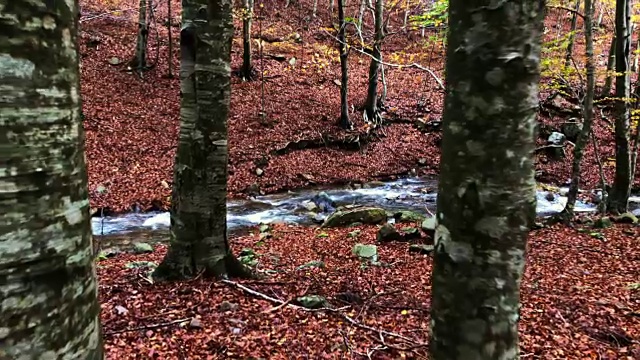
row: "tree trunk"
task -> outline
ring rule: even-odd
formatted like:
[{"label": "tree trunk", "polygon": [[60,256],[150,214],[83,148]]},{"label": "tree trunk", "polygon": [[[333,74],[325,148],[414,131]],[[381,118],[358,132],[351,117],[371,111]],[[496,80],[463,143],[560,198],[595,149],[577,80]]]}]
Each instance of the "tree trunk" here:
[{"label": "tree trunk", "polygon": [[0,13],[0,136],[0,303],[0,359],[103,359],[103,353],[92,242],[81,114],[79,72],[79,57],[77,38],[79,10],[75,1],[36,2],[24,0],[11,0],[10,5],[4,1]]},{"label": "tree trunk", "polygon": [[146,0],[139,0],[139,16],[138,31],[136,49],[135,69],[137,69],[141,75],[147,65],[146,62],[147,51],[148,33],[147,14]]},{"label": "tree trunk", "polygon": [[378,76],[381,58],[381,45],[383,38],[383,18],[384,0],[376,0],[375,7],[375,33],[372,57],[369,70],[369,79],[367,97],[365,105],[365,109],[368,120],[376,126],[379,125],[379,115],[377,107],[377,98]]},{"label": "tree trunk", "polygon": [[612,38],[611,43],[609,50],[607,63],[606,76],[605,84],[602,90],[602,96],[607,96],[610,94],[613,80],[613,76],[612,74],[614,71],[616,53],[615,48],[616,50],[616,38],[615,33]]},{"label": "tree trunk", "polygon": [[245,12],[243,19],[243,56],[242,75],[245,80],[252,80],[252,69],[253,71],[251,52],[251,27],[252,23],[254,0],[244,0]]},{"label": "tree trunk", "polygon": [[338,0],[338,13],[339,21],[338,42],[340,55],[341,75],[341,83],[340,90],[341,103],[340,126],[345,129],[352,129],[352,124],[349,117],[348,106],[348,51],[346,43],[345,28],[346,26],[344,13],[343,0]]},{"label": "tree trunk", "polygon": [[583,128],[577,138],[573,153],[572,171],[570,187],[567,196],[567,202],[559,217],[566,222],[573,218],[574,214],[574,208],[579,188],[581,175],[581,163],[583,156],[584,149],[588,142],[591,131],[593,120],[593,107],[595,87],[595,68],[593,50],[593,18],[594,8],[592,0],[585,0],[585,14],[584,22],[585,30],[586,74],[587,84],[585,98],[583,108],[583,118],[584,116]]},{"label": "tree trunk", "polygon": [[575,11],[572,15],[571,24],[571,28],[569,36],[567,49],[565,59],[565,70],[569,68],[571,65],[575,36],[577,28],[577,14],[580,9],[581,0],[576,0]]},{"label": "tree trunk", "polygon": [[475,1],[471,7],[465,0],[451,0],[449,4],[449,20],[450,28],[446,58],[447,94],[445,101],[441,167],[437,205],[437,220],[432,287],[431,333],[430,354],[432,360],[471,359],[516,359],[518,355],[518,335],[519,287],[524,266],[527,234],[534,222],[536,205],[533,155],[535,147],[540,53],[545,5],[543,1],[513,2]]},{"label": "tree trunk", "polygon": [[168,78],[173,78],[173,43],[171,31],[172,27],[172,19],[171,4],[171,0],[167,0],[168,11],[167,13],[168,21],[167,25],[168,35]]},{"label": "tree trunk", "polygon": [[312,17],[315,18],[317,15],[317,8],[318,0],[314,0],[313,5],[312,13]]},{"label": "tree trunk", "polygon": [[629,0],[616,0],[616,7],[616,59],[616,73],[620,74],[616,78],[615,92],[617,100],[616,107],[617,112],[615,121],[616,167],[612,189],[608,198],[609,202],[608,207],[611,212],[626,212],[628,208],[628,199],[630,195],[631,182],[631,160],[629,134],[629,122],[630,114],[629,110],[630,84],[629,68],[630,50],[630,5]]},{"label": "tree trunk", "polygon": [[232,0],[183,0],[183,13],[181,37],[181,117],[179,143],[174,168],[174,182],[172,192],[170,247],[166,256],[154,273],[154,277],[161,279],[178,279],[193,276],[203,271],[205,275],[228,276],[244,275],[243,269],[230,251],[227,235],[226,210],[227,163],[227,121],[230,104],[230,54],[233,34],[232,9]]},{"label": "tree trunk", "polygon": [[367,4],[367,0],[361,0],[360,5],[358,17],[358,25],[362,32],[363,26],[363,19],[365,11]]}]

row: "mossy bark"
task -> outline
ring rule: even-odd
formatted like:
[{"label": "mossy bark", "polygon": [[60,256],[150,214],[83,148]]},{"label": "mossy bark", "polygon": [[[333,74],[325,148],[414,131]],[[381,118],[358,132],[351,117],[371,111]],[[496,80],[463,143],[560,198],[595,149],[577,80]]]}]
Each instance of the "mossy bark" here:
[{"label": "mossy bark", "polygon": [[446,69],[447,78],[442,147],[432,288],[432,326],[430,350],[433,360],[516,359],[518,355],[519,288],[525,260],[525,247],[529,229],[534,222],[536,204],[533,157],[535,142],[541,36],[543,27],[544,1],[475,1],[451,0],[449,10],[449,29]]},{"label": "mossy bark", "polygon": [[230,71],[231,49],[233,33],[232,0],[183,0],[183,27],[181,31],[181,117],[179,143],[174,168],[174,181],[172,194],[170,247],[165,258],[153,275],[158,279],[175,279],[193,276],[201,272],[207,275],[224,276],[245,275],[230,251],[227,235],[226,210],[227,175],[227,121],[229,113],[231,85]]},{"label": "mossy bark", "polygon": [[0,359],[103,359],[95,267],[92,248],[86,169],[83,144],[84,136],[81,117],[77,36],[78,26],[78,1],[39,1],[11,0],[0,3]]}]

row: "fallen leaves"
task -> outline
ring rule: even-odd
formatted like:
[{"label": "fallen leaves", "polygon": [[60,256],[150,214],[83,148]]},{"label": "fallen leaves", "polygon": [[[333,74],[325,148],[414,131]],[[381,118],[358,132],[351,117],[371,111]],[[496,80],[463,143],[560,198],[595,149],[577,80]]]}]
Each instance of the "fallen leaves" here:
[{"label": "fallen leaves", "polygon": [[[161,244],[154,254],[124,254],[99,262],[100,297],[107,352],[110,358],[132,359],[154,351],[159,358],[187,357],[191,359],[205,359],[207,352],[222,357],[242,357],[291,358],[303,353],[313,358],[339,358],[351,352],[365,354],[373,349],[375,359],[399,358],[402,351],[408,359],[426,356],[426,346],[410,347],[428,342],[429,320],[431,256],[409,253],[407,243],[376,243],[376,225],[323,230],[329,236],[318,238],[316,229],[275,224],[271,228],[272,237],[261,242],[259,232],[231,240],[234,250],[253,248],[259,260],[255,267],[267,275],[269,279],[226,282],[203,279],[170,283],[150,284],[137,277],[138,270],[124,266],[132,261],[160,261],[167,249]],[[591,238],[587,232],[558,225],[533,232],[529,241],[526,270],[521,289],[522,304],[520,327],[521,351],[524,356],[542,359],[633,359],[640,355],[640,317],[633,316],[634,309],[640,309],[640,294],[627,285],[640,279],[640,228],[623,223],[602,231],[609,241],[604,242]],[[332,310],[303,310],[290,302],[302,294],[321,296],[333,306]],[[356,243],[377,244],[380,265],[366,264],[350,252]],[[300,266],[323,258],[323,266],[300,270]],[[128,313],[118,313],[116,306],[127,307]],[[357,240],[348,235],[355,230],[360,230]],[[577,245],[590,247],[593,251],[584,251]],[[381,345],[380,332],[386,345]]]}]

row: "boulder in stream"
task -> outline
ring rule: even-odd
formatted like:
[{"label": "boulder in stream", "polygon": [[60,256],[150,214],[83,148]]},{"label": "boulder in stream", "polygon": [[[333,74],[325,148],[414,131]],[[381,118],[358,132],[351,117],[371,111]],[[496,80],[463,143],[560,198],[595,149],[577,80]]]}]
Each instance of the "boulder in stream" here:
[{"label": "boulder in stream", "polygon": [[322,225],[322,227],[333,227],[346,226],[358,222],[364,224],[380,224],[386,222],[387,218],[387,214],[384,209],[375,207],[362,207],[358,208],[346,209],[336,211],[327,218]]},{"label": "boulder in stream", "polygon": [[315,195],[311,200],[312,204],[313,202],[321,212],[331,212],[335,210],[337,205],[334,200],[325,192],[321,192]]}]

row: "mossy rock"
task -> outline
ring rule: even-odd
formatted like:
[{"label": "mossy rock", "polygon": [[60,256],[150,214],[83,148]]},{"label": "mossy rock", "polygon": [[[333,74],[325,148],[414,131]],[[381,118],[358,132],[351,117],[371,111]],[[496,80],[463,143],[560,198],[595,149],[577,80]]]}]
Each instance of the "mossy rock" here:
[{"label": "mossy rock", "polygon": [[613,226],[613,224],[610,218],[605,216],[597,219],[594,222],[594,227],[597,228],[608,228],[612,226]]},{"label": "mossy rock", "polygon": [[614,218],[615,222],[620,223],[632,224],[636,224],[638,223],[638,219],[634,214],[630,212],[626,212]]},{"label": "mossy rock", "polygon": [[431,254],[434,250],[434,245],[420,244],[413,244],[409,246],[409,252],[414,253],[416,253],[426,255]]},{"label": "mossy rock", "polygon": [[437,221],[435,217],[430,217],[421,222],[421,229],[427,234],[431,236],[435,236],[435,230],[437,225]]},{"label": "mossy rock", "polygon": [[133,248],[133,252],[137,254],[149,253],[153,253],[154,249],[153,248],[150,244],[143,242],[137,242],[139,243],[135,243]]},{"label": "mossy rock", "polygon": [[385,210],[381,208],[371,207],[362,207],[358,208],[339,210],[330,215],[323,223],[321,227],[333,227],[346,226],[358,222],[364,224],[380,224],[386,222],[387,218],[387,215]]},{"label": "mossy rock", "polygon": [[390,224],[385,224],[377,231],[377,241],[380,242],[401,241],[405,239],[402,234],[397,230],[396,230],[394,226]]},{"label": "mossy rock", "polygon": [[412,211],[405,210],[397,212],[393,215],[393,216],[396,222],[399,223],[419,223],[425,220],[425,216],[416,212]]}]

